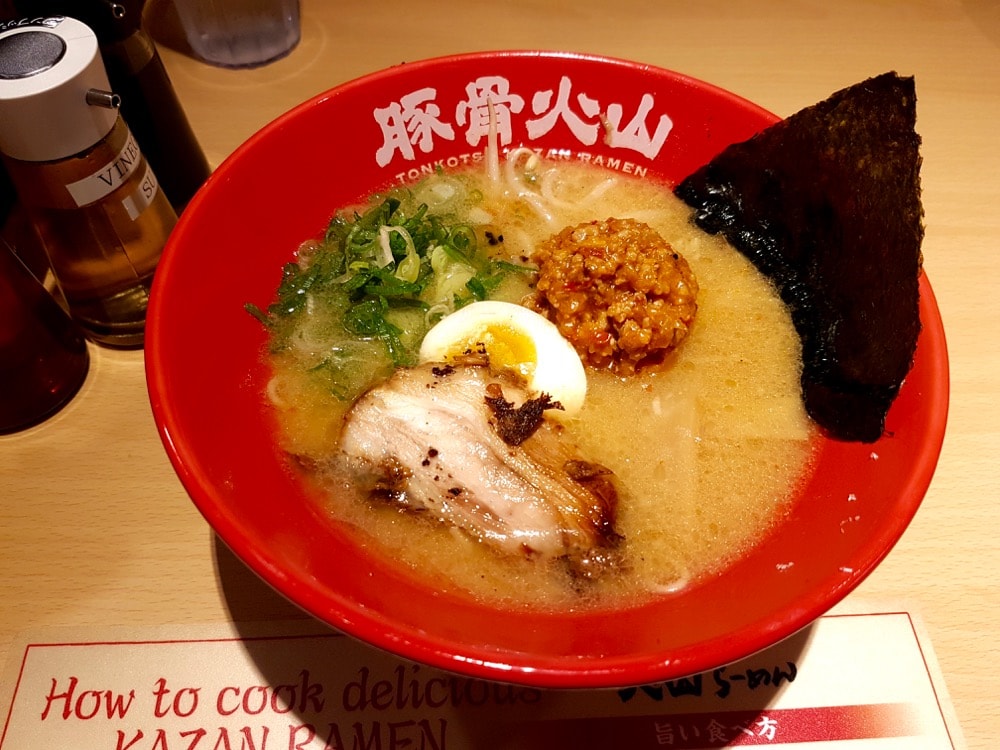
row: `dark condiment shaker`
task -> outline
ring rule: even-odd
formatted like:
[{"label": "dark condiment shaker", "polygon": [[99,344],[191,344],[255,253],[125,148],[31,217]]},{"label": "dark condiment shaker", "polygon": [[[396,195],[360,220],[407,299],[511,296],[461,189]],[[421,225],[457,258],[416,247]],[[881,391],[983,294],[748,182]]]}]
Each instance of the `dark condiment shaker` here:
[{"label": "dark condiment shaker", "polygon": [[23,15],[67,15],[86,23],[95,32],[112,90],[121,97],[121,111],[175,211],[178,215],[210,174],[210,166],[195,136],[152,39],[142,26],[142,13],[147,0],[16,0],[15,5]]},{"label": "dark condiment shaker", "polygon": [[[43,421],[69,402],[83,383],[89,370],[90,359],[84,336],[63,308],[4,239],[0,237],[0,434],[15,432]],[[4,226],[16,201],[14,190],[5,172],[0,172],[0,227]]]}]

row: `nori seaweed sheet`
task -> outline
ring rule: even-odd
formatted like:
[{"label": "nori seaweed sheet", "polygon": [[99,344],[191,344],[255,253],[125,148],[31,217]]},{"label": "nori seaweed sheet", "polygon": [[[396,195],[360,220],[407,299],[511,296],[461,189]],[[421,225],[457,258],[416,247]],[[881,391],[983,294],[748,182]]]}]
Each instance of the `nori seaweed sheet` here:
[{"label": "nori seaweed sheet", "polygon": [[883,435],[886,415],[912,363],[920,328],[918,279],[922,260],[923,212],[920,196],[920,138],[915,131],[916,101],[914,80],[890,72],[851,86],[729,148],[680,183],[674,192],[696,210],[695,221],[705,232],[722,234],[773,281],[789,309],[803,346],[802,392],[807,412],[832,438],[872,443]]}]

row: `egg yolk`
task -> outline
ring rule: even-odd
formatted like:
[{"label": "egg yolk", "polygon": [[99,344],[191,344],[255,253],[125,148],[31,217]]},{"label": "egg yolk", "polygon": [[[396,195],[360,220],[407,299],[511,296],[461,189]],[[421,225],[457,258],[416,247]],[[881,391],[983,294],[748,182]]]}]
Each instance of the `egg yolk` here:
[{"label": "egg yolk", "polygon": [[537,351],[533,339],[519,330],[501,323],[493,323],[479,330],[475,336],[467,338],[451,347],[448,352],[448,359],[454,359],[470,353],[475,354],[484,350],[489,359],[490,367],[494,372],[505,370],[513,370],[526,377],[533,372],[537,358]]}]

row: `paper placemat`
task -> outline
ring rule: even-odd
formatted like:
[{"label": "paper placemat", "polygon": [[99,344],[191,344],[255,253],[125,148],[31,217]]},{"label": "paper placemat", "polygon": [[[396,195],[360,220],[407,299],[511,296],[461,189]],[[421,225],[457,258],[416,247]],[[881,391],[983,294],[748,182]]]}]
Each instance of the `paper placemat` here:
[{"label": "paper placemat", "polygon": [[312,622],[43,631],[25,634],[12,649],[0,694],[3,717],[0,750],[72,749],[85,750],[423,750],[592,748],[683,749],[747,746],[894,750],[960,750],[965,747],[930,646],[915,615],[899,612],[828,615],[786,641],[740,662],[688,678],[624,689],[595,691],[549,691],[464,678],[388,655]]}]

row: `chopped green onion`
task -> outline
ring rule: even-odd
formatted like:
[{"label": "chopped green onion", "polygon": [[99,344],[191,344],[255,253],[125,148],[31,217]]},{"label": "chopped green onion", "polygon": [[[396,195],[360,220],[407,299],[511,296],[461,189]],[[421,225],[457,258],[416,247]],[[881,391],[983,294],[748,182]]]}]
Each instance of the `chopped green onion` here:
[{"label": "chopped green onion", "polygon": [[[331,391],[338,397],[354,398],[365,385],[352,375],[352,352],[363,350],[382,358],[386,368],[414,365],[425,331],[445,315],[461,307],[494,294],[508,273],[535,270],[503,261],[494,260],[479,251],[480,240],[474,227],[432,210],[404,188],[398,188],[381,197],[364,210],[338,213],[330,220],[320,241],[302,247],[297,261],[285,264],[275,301],[265,309],[249,303],[244,308],[269,330],[272,350],[307,351],[312,370],[329,372]],[[463,190],[460,180],[453,180],[432,198],[445,204],[452,202],[451,192]],[[305,321],[319,321],[322,335],[305,338],[297,335]],[[418,194],[431,198],[427,191],[417,187]]]}]

